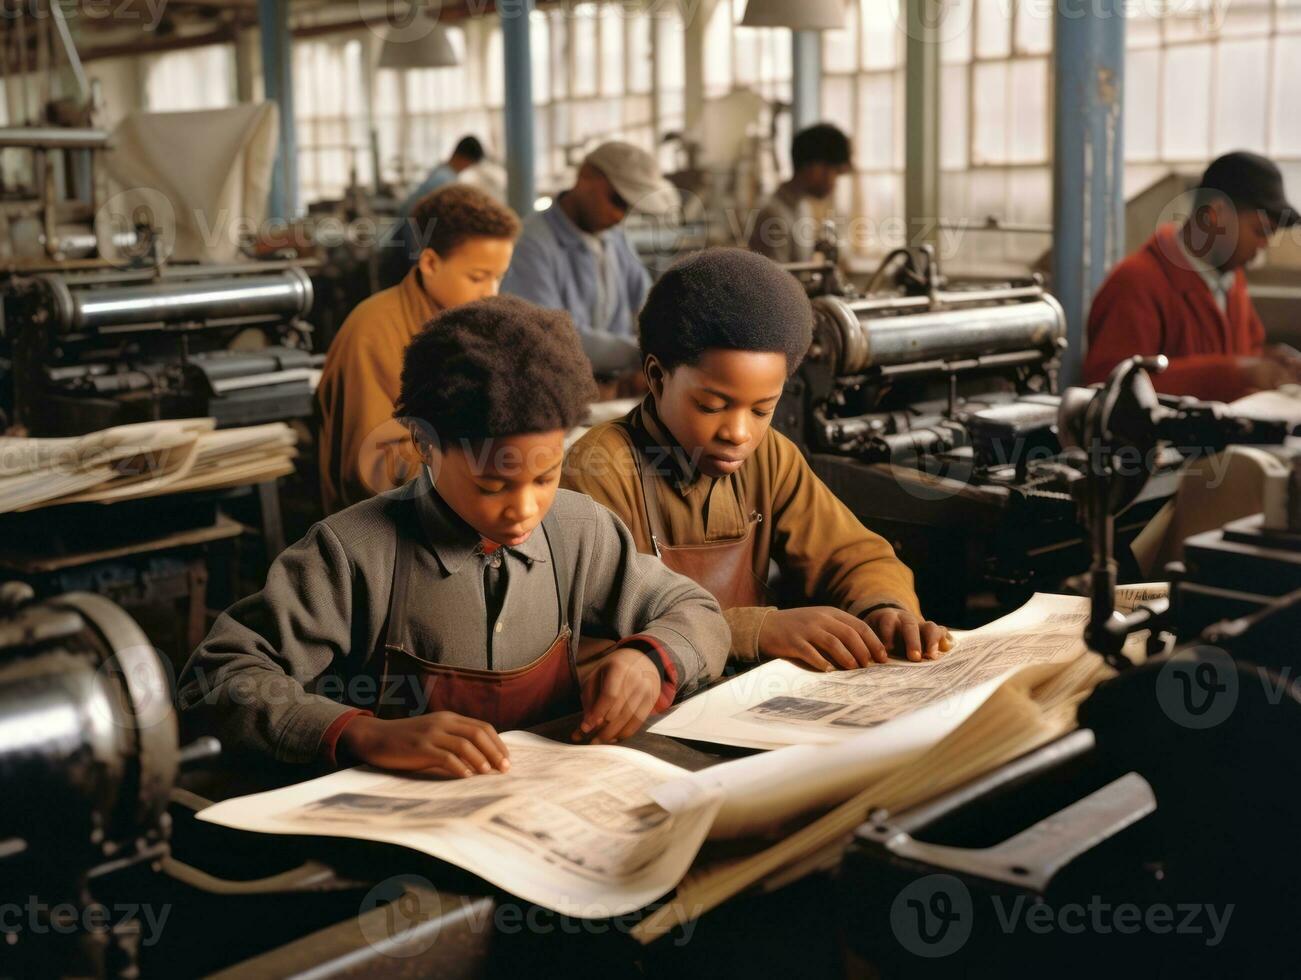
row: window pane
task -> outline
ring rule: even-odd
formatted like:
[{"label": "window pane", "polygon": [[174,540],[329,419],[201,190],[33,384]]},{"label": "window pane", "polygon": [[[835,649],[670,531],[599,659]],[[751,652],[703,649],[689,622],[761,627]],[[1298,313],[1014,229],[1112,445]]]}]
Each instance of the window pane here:
[{"label": "window pane", "polygon": [[970,108],[968,98],[968,68],[964,65],[951,65],[942,67],[940,103],[940,136],[941,168],[950,170],[965,169],[968,165],[968,124]]},{"label": "window pane", "polygon": [[574,10],[570,24],[570,62],[572,71],[571,84],[572,95],[576,97],[596,95],[598,85],[598,33],[595,12],[592,7],[580,7]]},{"label": "window pane", "polygon": [[[1276,38],[1277,51],[1274,68],[1274,90],[1271,150],[1276,154],[1301,155],[1301,112],[1297,111],[1295,100],[1297,91],[1301,91],[1301,37],[1291,36]],[[1292,189],[1291,194],[1296,195],[1297,191]]]},{"label": "window pane", "polygon": [[843,73],[855,71],[857,66],[857,42],[858,4],[851,2],[847,6],[844,28],[822,32],[823,40],[823,70],[828,73]]},{"label": "window pane", "polygon": [[1234,149],[1247,149],[1259,152],[1266,150],[1267,137],[1269,43],[1263,40],[1223,42],[1218,46],[1217,84],[1214,91],[1215,113],[1213,155]]},{"label": "window pane", "polygon": [[640,94],[652,92],[652,70],[651,31],[654,23],[649,15],[642,13],[634,13],[628,16],[628,69],[629,91]]},{"label": "window pane", "polygon": [[860,0],[860,16],[862,38],[861,67],[865,70],[891,68],[900,63],[900,39],[903,35],[897,18],[902,15],[898,4],[907,0]]},{"label": "window pane", "polygon": [[1127,160],[1151,160],[1158,156],[1157,130],[1159,115],[1159,76],[1162,52],[1154,49],[1129,51],[1126,58],[1124,93],[1124,133],[1125,155]]},{"label": "window pane", "polygon": [[1053,48],[1053,5],[1044,3],[1040,0],[1020,0],[1017,7],[1016,24],[1016,42],[1018,52],[1028,54],[1048,54]]},{"label": "window pane", "polygon": [[535,105],[548,102],[551,98],[551,90],[549,20],[545,13],[535,11],[530,16],[530,47],[532,99]]},{"label": "window pane", "polygon": [[838,120],[842,123],[848,123],[853,117],[853,79],[845,76],[830,76],[823,79],[821,90],[821,114],[823,118],[834,123]]},{"label": "window pane", "polygon": [[498,107],[503,106],[504,96],[504,53],[502,32],[500,26],[494,24],[488,36],[484,57],[484,67],[487,82],[486,101],[489,106]]},{"label": "window pane", "polygon": [[973,22],[973,0],[956,0],[944,6],[943,18],[940,28],[942,39],[941,60],[945,63],[953,64],[970,62],[972,55],[974,27]]},{"label": "window pane", "polygon": [[854,134],[855,160],[860,168],[866,170],[886,170],[895,166],[895,128],[894,79],[892,75],[860,75],[857,130]]},{"label": "window pane", "polygon": [[549,52],[551,83],[551,96],[553,100],[564,99],[569,93],[569,71],[566,58],[568,38],[568,23],[562,11],[554,10],[549,13]]},{"label": "window pane", "polygon": [[1192,45],[1167,48],[1163,69],[1162,128],[1162,156],[1168,160],[1203,161],[1208,155],[1210,120],[1211,45]]},{"label": "window pane", "polygon": [[1047,159],[1047,134],[1049,83],[1046,60],[1013,61],[1010,66],[1009,91],[1010,95],[1008,160],[1015,163],[1039,162]]},{"label": "window pane", "polygon": [[982,58],[1006,57],[1010,52],[1010,4],[1005,0],[974,0],[976,13],[976,56]]},{"label": "window pane", "polygon": [[972,162],[976,165],[1005,162],[1007,158],[1007,112],[1008,106],[1007,87],[1008,67],[1005,61],[976,65],[973,72],[973,119]]},{"label": "window pane", "polygon": [[732,47],[732,15],[727,0],[722,0],[716,6],[706,28],[705,46],[704,83],[706,97],[717,97],[725,94],[730,90],[732,83],[731,51]]},{"label": "window pane", "polygon": [[601,54],[601,93],[606,96],[617,96],[623,93],[625,84],[624,77],[624,25],[622,13],[622,7],[614,5],[604,6],[601,12],[601,28],[600,32]]}]

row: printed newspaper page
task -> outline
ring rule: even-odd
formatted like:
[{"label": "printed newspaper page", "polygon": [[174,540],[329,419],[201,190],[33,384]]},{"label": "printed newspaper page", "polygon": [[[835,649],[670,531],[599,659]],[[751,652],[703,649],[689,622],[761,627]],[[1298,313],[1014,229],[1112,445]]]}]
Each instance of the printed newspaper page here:
[{"label": "printed newspaper page", "polygon": [[362,838],[411,847],[470,871],[526,901],[575,917],[598,918],[621,915],[649,904],[671,890],[685,874],[708,831],[721,801],[718,791],[706,786],[676,794],[667,808],[650,796],[655,787],[684,775],[685,770],[635,750],[605,746],[570,746],[518,731],[502,735],[510,750],[510,772],[451,780],[354,768],[285,788],[222,802],[199,812],[199,819],[246,831]]},{"label": "printed newspaper page", "polygon": [[[908,719],[891,729],[879,747],[885,757],[920,750],[959,725],[1004,678],[1025,665],[1071,661],[1086,651],[1082,636],[1089,614],[1089,598],[1039,593],[1017,611],[977,630],[955,634],[956,648],[938,661],[911,662],[897,659],[856,670],[819,673],[783,660],[771,662],[715,687],[677,706],[649,730],[656,734],[761,749],[803,744],[832,744],[851,739],[895,719]],[[1123,610],[1167,592],[1163,583],[1129,586],[1117,591],[1117,603]]]}]

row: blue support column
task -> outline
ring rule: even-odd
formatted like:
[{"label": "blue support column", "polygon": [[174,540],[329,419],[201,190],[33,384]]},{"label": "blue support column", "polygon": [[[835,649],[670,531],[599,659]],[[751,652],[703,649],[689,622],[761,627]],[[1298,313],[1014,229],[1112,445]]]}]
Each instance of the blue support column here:
[{"label": "blue support column", "polygon": [[821,34],[816,31],[792,31],[792,133],[796,132],[819,121],[821,117],[820,99],[821,83]]},{"label": "blue support column", "polygon": [[1125,34],[1123,0],[1059,0],[1055,21],[1055,93],[1052,290],[1066,311],[1069,346],[1063,361],[1062,381],[1064,385],[1081,381],[1088,303],[1110,268],[1122,255],[1124,246],[1123,89]]},{"label": "blue support column", "polygon": [[290,219],[296,214],[298,203],[298,178],[293,94],[291,37],[288,22],[289,0],[257,0],[261,38],[261,50],[266,99],[277,103],[279,118],[279,135],[278,150],[273,172],[268,217],[274,219]]},{"label": "blue support column", "polygon": [[504,117],[506,164],[508,176],[508,203],[525,219],[533,213],[535,197],[535,151],[531,75],[530,17],[533,7],[532,0],[499,5],[502,26],[504,69]]}]

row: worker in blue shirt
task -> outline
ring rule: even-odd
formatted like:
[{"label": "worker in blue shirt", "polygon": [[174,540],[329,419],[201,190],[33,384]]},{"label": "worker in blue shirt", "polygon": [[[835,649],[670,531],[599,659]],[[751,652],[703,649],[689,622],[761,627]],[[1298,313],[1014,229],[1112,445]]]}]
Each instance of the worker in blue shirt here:
[{"label": "worker in blue shirt", "polygon": [[574,322],[598,380],[618,378],[641,368],[635,320],[651,284],[650,275],[619,226],[632,209],[658,218],[672,214],[681,202],[677,190],[662,177],[653,155],[627,143],[615,141],[602,144],[584,158],[573,186],[559,195],[549,208],[526,219],[500,292],[517,295],[544,307],[567,310]]},{"label": "worker in blue shirt", "polygon": [[463,171],[480,163],[485,158],[485,151],[480,141],[475,136],[466,136],[459,140],[449,158],[431,170],[420,184],[405,197],[398,211],[398,223],[379,241],[380,253],[379,275],[381,288],[387,288],[400,282],[415,264],[424,243],[418,241],[410,220],[416,206],[424,197],[457,180]]}]

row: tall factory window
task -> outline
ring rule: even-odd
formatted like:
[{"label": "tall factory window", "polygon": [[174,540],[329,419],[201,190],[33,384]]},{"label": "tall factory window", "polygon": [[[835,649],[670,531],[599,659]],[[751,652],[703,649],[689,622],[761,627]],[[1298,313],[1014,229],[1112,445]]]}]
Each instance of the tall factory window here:
[{"label": "tall factory window", "polygon": [[[1301,87],[1301,6],[1294,0],[1141,0],[1127,5],[1124,138],[1127,196],[1134,197],[1172,171],[1195,176],[1212,157],[1232,149],[1250,149],[1276,158],[1290,183],[1301,183],[1301,115],[1295,111],[1291,94]],[[943,31],[941,117],[941,207],[951,264],[980,266],[982,271],[1010,271],[1037,263],[1051,243],[1052,5],[1036,0],[958,0],[948,10]],[[1009,229],[1001,234],[972,230],[992,217]]]},{"label": "tall factory window", "polygon": [[854,216],[849,228],[849,244],[856,256],[874,258],[903,243],[904,92],[903,79],[905,36],[899,21],[902,0],[861,0],[849,4],[845,28],[823,33],[822,118],[853,134],[855,175],[838,183],[835,213]]},{"label": "tall factory window", "polygon": [[315,200],[340,197],[352,179],[366,186],[374,179],[366,110],[368,84],[361,40],[354,38],[328,38],[321,40],[296,42],[293,49],[294,103],[298,147],[299,197],[301,208]]}]

